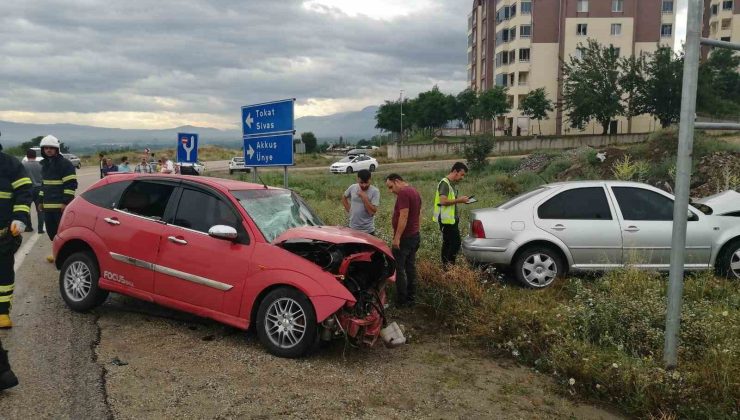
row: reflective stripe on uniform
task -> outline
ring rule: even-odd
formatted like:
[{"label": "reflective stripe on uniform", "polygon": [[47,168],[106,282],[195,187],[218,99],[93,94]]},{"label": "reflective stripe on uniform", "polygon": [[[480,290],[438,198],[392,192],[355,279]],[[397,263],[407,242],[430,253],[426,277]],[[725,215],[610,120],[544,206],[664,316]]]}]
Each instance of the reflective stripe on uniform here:
[{"label": "reflective stripe on uniform", "polygon": [[76,174],[71,174],[73,175],[69,175],[62,178],[62,182],[67,182],[71,180],[77,179]]},{"label": "reflective stripe on uniform", "polygon": [[0,285],[0,293],[5,294],[6,294],[13,291],[14,289],[14,284],[10,284],[12,285],[6,285],[4,286]]},{"label": "reflective stripe on uniform", "polygon": [[64,181],[60,180],[48,180],[44,179],[43,181],[43,185],[62,185]]},{"label": "reflective stripe on uniform", "polygon": [[75,191],[73,190],[66,189],[62,192],[64,192],[64,194],[73,195],[75,194]]},{"label": "reflective stripe on uniform", "polygon": [[52,204],[44,203],[43,205],[43,209],[61,209],[63,205],[64,204]]},{"label": "reflective stripe on uniform", "polygon": [[32,184],[31,178],[27,177],[23,177],[25,178],[20,178],[11,184],[15,190],[24,185]]},{"label": "reflective stripe on uniform", "polygon": [[23,212],[30,213],[30,207],[26,205],[15,205],[14,204],[12,212]]},{"label": "reflective stripe on uniform", "polygon": [[40,197],[43,197],[44,195],[44,191],[40,191],[39,194]]},{"label": "reflective stripe on uniform", "polygon": [[12,193],[8,192],[0,192],[0,199],[8,199],[12,198]]},{"label": "reflective stripe on uniform", "polygon": [[0,303],[7,303],[12,301],[12,295],[8,295],[4,296],[0,296]]}]

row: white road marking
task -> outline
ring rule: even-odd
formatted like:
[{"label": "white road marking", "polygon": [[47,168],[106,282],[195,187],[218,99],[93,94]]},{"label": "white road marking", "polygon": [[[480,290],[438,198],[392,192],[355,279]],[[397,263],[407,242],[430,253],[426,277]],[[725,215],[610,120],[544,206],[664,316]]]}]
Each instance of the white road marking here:
[{"label": "white road marking", "polygon": [[27,254],[28,254],[37,241],[41,235],[37,233],[34,233],[27,242],[25,242],[16,254],[16,257],[14,267],[14,271],[17,272],[23,263]]}]

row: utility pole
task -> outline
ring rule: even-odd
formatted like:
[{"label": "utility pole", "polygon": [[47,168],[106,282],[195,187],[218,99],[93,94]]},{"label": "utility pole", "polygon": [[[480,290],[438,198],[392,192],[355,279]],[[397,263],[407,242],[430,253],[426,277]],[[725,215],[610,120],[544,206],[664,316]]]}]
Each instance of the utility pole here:
[{"label": "utility pole", "polygon": [[400,142],[398,143],[402,143],[403,139],[403,90],[400,90],[400,138]]}]

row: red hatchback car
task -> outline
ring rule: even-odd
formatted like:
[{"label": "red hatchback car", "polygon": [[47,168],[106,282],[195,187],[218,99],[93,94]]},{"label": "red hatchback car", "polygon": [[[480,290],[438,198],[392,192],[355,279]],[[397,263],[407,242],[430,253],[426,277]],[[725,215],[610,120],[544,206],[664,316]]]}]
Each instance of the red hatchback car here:
[{"label": "red hatchback car", "polygon": [[297,357],[312,349],[319,341],[345,335],[359,343],[374,345],[384,322],[385,285],[394,279],[395,264],[390,249],[377,238],[345,228],[322,226],[322,222],[300,197],[288,190],[216,178],[157,175],[124,174],[104,178],[74,200],[66,209],[53,248],[60,274],[60,292],[67,305],[75,311],[87,311],[103,303],[110,291],[127,295],[212,319],[245,330],[253,325],[262,344],[273,354],[284,357]]}]

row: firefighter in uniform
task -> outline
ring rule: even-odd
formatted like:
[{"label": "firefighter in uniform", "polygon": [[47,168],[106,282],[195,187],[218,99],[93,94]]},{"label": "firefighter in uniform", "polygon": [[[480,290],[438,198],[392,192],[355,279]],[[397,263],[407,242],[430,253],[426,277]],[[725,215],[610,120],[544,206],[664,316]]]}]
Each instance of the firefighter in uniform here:
[{"label": "firefighter in uniform", "polygon": [[[2,152],[2,148],[0,144],[0,328],[11,328],[12,324],[9,315],[14,287],[14,255],[20,246],[22,239],[21,234],[30,223],[30,205],[32,197],[32,182],[22,164],[15,158]],[[0,341],[0,390],[15,386],[18,382],[9,365],[7,354]]]},{"label": "firefighter in uniform", "polygon": [[[49,238],[53,241],[57,233],[64,209],[73,200],[78,186],[75,166],[60,154],[60,143],[58,139],[50,134],[41,139],[40,147],[44,158],[41,162],[42,166],[42,190],[40,194],[40,199],[45,218],[46,230]],[[54,257],[50,256],[46,259],[53,263]]]}]

